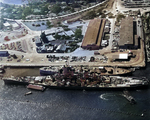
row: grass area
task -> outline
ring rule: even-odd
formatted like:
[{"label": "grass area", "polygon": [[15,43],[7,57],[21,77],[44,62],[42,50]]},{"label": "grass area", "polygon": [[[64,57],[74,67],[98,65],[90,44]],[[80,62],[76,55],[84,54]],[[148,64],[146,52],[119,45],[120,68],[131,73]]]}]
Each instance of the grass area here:
[{"label": "grass area", "polygon": [[113,13],[110,12],[108,15],[108,18],[115,18],[115,15],[114,17]]},{"label": "grass area", "polygon": [[124,15],[120,13],[120,14],[117,15],[117,22],[120,22],[121,20],[121,19],[125,18],[125,15]]}]

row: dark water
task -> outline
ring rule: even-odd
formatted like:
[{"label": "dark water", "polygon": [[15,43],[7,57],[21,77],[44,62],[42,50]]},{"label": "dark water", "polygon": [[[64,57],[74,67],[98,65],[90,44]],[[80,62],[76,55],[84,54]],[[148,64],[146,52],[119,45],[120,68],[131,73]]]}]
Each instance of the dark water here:
[{"label": "dark water", "polygon": [[[121,95],[123,91],[87,91],[67,90],[61,90],[47,89],[43,92],[37,91],[32,91],[33,94],[26,96],[23,95],[29,91],[25,86],[4,85],[3,81],[0,81],[0,120],[150,120],[150,89],[130,91],[130,93],[136,100],[138,104],[132,105]],[[132,76],[146,76],[150,80],[149,70],[150,72],[150,64],[148,64],[146,69],[138,70]],[[28,76],[31,72],[25,70],[24,74]],[[141,115],[143,112],[144,116],[142,118]],[[38,72],[35,68],[36,73],[38,74]],[[30,70],[33,72],[35,69]]]}]

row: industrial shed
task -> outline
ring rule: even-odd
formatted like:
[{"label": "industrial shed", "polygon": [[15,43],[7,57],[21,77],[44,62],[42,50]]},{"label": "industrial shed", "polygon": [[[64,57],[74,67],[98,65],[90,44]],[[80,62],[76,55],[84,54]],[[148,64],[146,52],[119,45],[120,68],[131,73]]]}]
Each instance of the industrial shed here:
[{"label": "industrial shed", "polygon": [[42,42],[40,38],[38,37],[40,36],[35,36],[34,39],[37,47],[38,45],[38,47],[41,46],[42,46]]},{"label": "industrial shed", "polygon": [[121,53],[123,54],[114,55],[113,54],[112,59],[117,60],[128,60],[129,58],[128,53]]},{"label": "industrial shed", "polygon": [[124,20],[123,18],[121,22],[120,35],[120,39],[118,43],[120,49],[128,49],[132,48],[133,44],[133,18],[131,17],[126,17]]},{"label": "industrial shed", "polygon": [[100,19],[99,18],[91,20],[88,26],[86,33],[82,42],[81,48],[82,47],[84,49],[94,50],[98,50],[100,48],[101,42],[103,35],[105,25],[106,21],[106,19]]},{"label": "industrial shed", "polygon": [[133,18],[128,16],[128,18],[127,16],[124,20],[123,18],[121,22],[120,35],[120,40],[118,42],[119,48],[122,49],[137,49],[139,46],[139,39],[137,35],[136,34],[136,30],[135,25],[136,27],[136,22],[133,22]]}]

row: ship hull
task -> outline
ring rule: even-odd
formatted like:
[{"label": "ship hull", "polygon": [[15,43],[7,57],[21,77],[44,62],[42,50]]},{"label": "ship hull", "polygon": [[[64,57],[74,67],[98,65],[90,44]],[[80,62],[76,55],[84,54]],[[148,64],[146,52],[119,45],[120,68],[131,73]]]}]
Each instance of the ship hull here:
[{"label": "ship hull", "polygon": [[121,90],[133,90],[142,89],[146,89],[150,86],[146,85],[136,85],[128,87],[86,87],[72,86],[67,87],[65,86],[50,86],[44,85],[44,87],[52,89],[56,89],[71,90],[86,90],[91,91],[89,90],[93,91],[96,90],[94,91],[98,90],[96,91],[101,90],[107,90],[105,91],[109,90],[107,91],[114,90],[118,91]]},{"label": "ship hull", "polygon": [[19,81],[4,79],[6,80],[3,80],[5,84],[20,85],[28,85],[30,83],[27,82]]},{"label": "ship hull", "polygon": [[[137,84],[139,85],[133,85],[129,87],[87,87],[73,86],[58,86],[44,85],[43,86],[47,88],[53,89],[57,89],[72,90],[125,90],[126,89],[131,90],[142,89],[146,89],[150,86],[148,85],[143,85]],[[3,80],[5,84],[12,85],[28,85],[31,84],[27,82],[23,82],[11,80]]]}]

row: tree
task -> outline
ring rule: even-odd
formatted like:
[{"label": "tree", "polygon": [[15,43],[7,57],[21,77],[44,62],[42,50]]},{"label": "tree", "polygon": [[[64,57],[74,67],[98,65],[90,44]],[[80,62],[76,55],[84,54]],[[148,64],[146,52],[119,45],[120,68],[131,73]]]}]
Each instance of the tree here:
[{"label": "tree", "polygon": [[50,27],[51,29],[52,25],[50,21],[47,21],[46,24],[49,29]]},{"label": "tree", "polygon": [[67,6],[62,10],[66,11],[71,10],[71,7]]},{"label": "tree", "polygon": [[6,11],[8,13],[12,13],[12,8],[7,8]]},{"label": "tree", "polygon": [[56,4],[52,6],[51,11],[53,13],[59,14],[57,13],[61,12],[62,9],[61,8],[58,4]]},{"label": "tree", "polygon": [[76,29],[75,34],[75,39],[82,38],[82,30],[80,29]]},{"label": "tree", "polygon": [[4,16],[1,16],[0,21],[0,29],[3,29],[3,24],[5,21],[3,17]]},{"label": "tree", "polygon": [[94,10],[90,10],[92,11],[87,12],[85,16],[84,15],[85,19],[92,19],[96,17],[96,14]]},{"label": "tree", "polygon": [[49,3],[48,3],[43,7],[41,9],[41,14],[46,15],[47,14],[49,10],[48,9]]},{"label": "tree", "polygon": [[23,11],[24,16],[26,16],[32,14],[32,11],[30,7],[26,7]]},{"label": "tree", "polygon": [[59,36],[57,32],[54,36],[55,39],[60,39],[61,37],[61,36],[60,34]]},{"label": "tree", "polygon": [[0,20],[0,29],[3,29],[3,24]]},{"label": "tree", "polygon": [[105,8],[101,7],[97,10],[97,14],[98,12],[100,16],[101,15],[103,14],[103,9]]},{"label": "tree", "polygon": [[126,17],[122,14],[119,14],[117,17],[117,22],[120,22],[121,19]]}]

